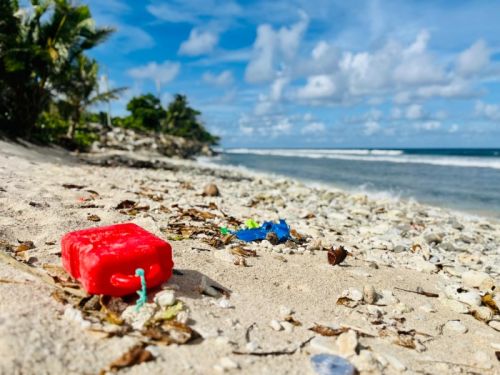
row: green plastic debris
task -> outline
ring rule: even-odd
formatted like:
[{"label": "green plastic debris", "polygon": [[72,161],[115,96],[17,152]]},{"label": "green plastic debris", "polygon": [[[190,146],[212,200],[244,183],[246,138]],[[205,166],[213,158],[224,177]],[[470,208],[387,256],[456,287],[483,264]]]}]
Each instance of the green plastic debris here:
[{"label": "green plastic debris", "polygon": [[252,219],[249,219],[245,221],[245,225],[247,229],[252,229],[259,228],[260,226],[257,222]]},{"label": "green plastic debris", "polygon": [[181,301],[177,301],[174,305],[170,306],[169,307],[159,314],[159,319],[164,320],[171,320],[175,318],[179,312],[180,312],[184,309],[184,305]]},{"label": "green plastic debris", "polygon": [[228,235],[230,233],[228,229],[229,228],[224,227],[220,227],[220,233],[223,235]]}]

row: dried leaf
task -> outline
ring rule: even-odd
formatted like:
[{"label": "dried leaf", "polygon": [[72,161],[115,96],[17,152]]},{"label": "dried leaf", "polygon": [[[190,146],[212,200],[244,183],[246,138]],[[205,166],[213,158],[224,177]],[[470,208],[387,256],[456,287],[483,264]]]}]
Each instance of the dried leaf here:
[{"label": "dried leaf", "polygon": [[424,291],[421,287],[417,287],[416,291],[395,287],[393,288],[395,289],[411,293],[413,293],[421,295],[432,298],[438,298],[440,294],[429,292]]},{"label": "dried leaf", "polygon": [[137,202],[130,200],[124,200],[118,204],[118,205],[114,208],[118,210],[121,209],[127,209],[134,208],[137,204]]},{"label": "dried leaf", "polygon": [[358,302],[351,299],[347,297],[342,297],[338,298],[336,304],[338,305],[342,305],[351,308],[358,306]]},{"label": "dried leaf", "polygon": [[280,242],[279,241],[277,234],[273,232],[268,232],[265,239],[271,243],[271,244],[276,245]]},{"label": "dried leaf", "polygon": [[289,315],[283,319],[283,320],[290,323],[295,326],[300,326],[303,324],[300,321],[296,320],[293,316]]},{"label": "dried leaf", "polygon": [[[135,366],[135,365],[154,360],[155,359],[151,352],[145,349],[145,344],[141,343],[136,345],[131,348],[125,353],[120,357],[114,361],[109,365],[109,370],[112,371],[118,370],[129,367]],[[106,370],[102,370],[99,374],[103,375],[106,373]]]},{"label": "dried leaf", "polygon": [[20,241],[20,245],[15,249],[15,254],[19,253],[35,248],[35,246],[33,242],[31,241]]},{"label": "dried leaf", "polygon": [[82,185],[78,185],[69,183],[70,184],[63,184],[62,186],[67,189],[81,190],[82,189],[86,187]]},{"label": "dried leaf", "polygon": [[121,317],[121,313],[126,309],[128,305],[119,297],[112,297],[103,295],[99,297],[99,302],[101,309],[106,315],[106,320],[110,323],[118,325],[123,325],[124,321]]},{"label": "dried leaf", "polygon": [[314,213],[310,212],[308,213],[304,216],[301,218],[306,219],[312,219],[316,217],[316,215]]},{"label": "dried leaf", "polygon": [[413,336],[409,335],[401,335],[397,336],[394,342],[396,344],[400,346],[412,349],[416,349],[417,346],[416,345],[415,339]]},{"label": "dried leaf", "polygon": [[46,240],[45,245],[51,246],[56,244],[56,241],[47,241]]},{"label": "dried leaf", "polygon": [[485,295],[481,297],[482,302],[487,306],[496,314],[500,315],[500,311],[494,300],[492,295],[488,293],[485,294]]},{"label": "dried leaf", "polygon": [[142,331],[142,334],[157,343],[166,345],[175,344],[184,344],[194,339],[201,337],[198,333],[185,324],[174,320],[165,321],[160,324],[150,327]]},{"label": "dried leaf", "polygon": [[333,265],[337,265],[343,262],[348,254],[348,253],[343,246],[339,246],[338,248],[333,248],[332,246],[332,249],[328,250],[328,260],[329,264]]},{"label": "dried leaf", "polygon": [[94,214],[87,216],[87,220],[95,222],[99,222],[101,220],[99,216]]},{"label": "dried leaf", "polygon": [[329,337],[333,336],[337,336],[345,332],[349,331],[349,329],[344,327],[336,329],[326,326],[315,323],[314,327],[308,329],[323,336],[327,336]]},{"label": "dried leaf", "polygon": [[230,249],[231,254],[238,256],[247,257],[256,257],[257,255],[256,251],[254,250],[242,249],[244,248],[239,247],[235,247]]}]

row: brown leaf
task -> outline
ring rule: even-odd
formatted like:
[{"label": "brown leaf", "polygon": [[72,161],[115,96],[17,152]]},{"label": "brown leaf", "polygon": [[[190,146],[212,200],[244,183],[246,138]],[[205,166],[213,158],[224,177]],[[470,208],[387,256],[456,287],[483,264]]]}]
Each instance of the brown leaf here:
[{"label": "brown leaf", "polygon": [[85,188],[86,187],[82,185],[78,185],[69,183],[70,184],[63,184],[62,186],[67,189],[71,189],[78,190]]},{"label": "brown leaf", "polygon": [[492,295],[488,293],[485,294],[485,295],[481,297],[482,302],[487,306],[496,314],[500,315],[500,311],[494,300]]},{"label": "brown leaf", "polygon": [[[145,343],[141,343],[136,345],[131,348],[125,353],[120,357],[112,362],[109,366],[109,370],[113,371],[118,370],[129,367],[135,366],[135,365],[154,360],[155,359],[151,352],[145,349]],[[106,372],[106,370],[102,370],[99,374],[104,375]]]},{"label": "brown leaf", "polygon": [[339,247],[328,250],[328,254],[327,255],[329,264],[333,265],[337,265],[343,262],[348,254],[348,253],[343,246],[339,246]]},{"label": "brown leaf", "polygon": [[175,320],[166,320],[159,324],[148,328],[142,331],[142,334],[157,343],[160,343],[165,345],[176,344],[184,344],[190,341],[201,337],[198,333],[185,324],[182,323]]},{"label": "brown leaf", "polygon": [[113,324],[121,325],[125,322],[121,317],[122,312],[129,306],[122,299],[118,297],[113,297],[101,295],[99,301],[102,310],[106,315],[107,321]]},{"label": "brown leaf", "polygon": [[33,242],[31,241],[20,241],[20,245],[15,249],[15,254],[19,253],[35,248],[35,246]]},{"label": "brown leaf", "polygon": [[316,217],[316,215],[314,213],[310,212],[308,213],[304,216],[301,218],[306,219],[312,219]]},{"label": "brown leaf", "polygon": [[238,256],[247,257],[256,257],[257,255],[255,250],[252,250],[244,249],[240,247],[235,247],[230,249],[231,254]]},{"label": "brown leaf", "polygon": [[269,241],[271,244],[276,245],[280,242],[279,241],[277,234],[273,232],[268,232],[265,239]]},{"label": "brown leaf", "polygon": [[300,326],[303,324],[300,321],[296,320],[293,316],[289,315],[283,319],[283,320],[290,323],[295,326]]},{"label": "brown leaf", "polygon": [[415,339],[413,336],[409,335],[400,335],[395,338],[394,343],[400,346],[412,349],[416,349],[416,344]]},{"label": "brown leaf", "polygon": [[336,304],[338,305],[342,305],[347,307],[352,308],[356,307],[358,304],[358,302],[351,299],[347,297],[340,297],[339,299],[338,297]]},{"label": "brown leaf", "polygon": [[348,331],[349,329],[344,327],[336,329],[326,326],[320,325],[316,323],[315,323],[314,327],[308,329],[323,336],[329,336],[327,337],[336,336]]},{"label": "brown leaf", "polygon": [[124,200],[118,204],[115,208],[116,209],[127,209],[134,208],[137,204],[137,202],[130,200]]},{"label": "brown leaf", "polygon": [[100,217],[98,215],[92,214],[87,216],[87,220],[95,222],[97,222],[101,221]]}]

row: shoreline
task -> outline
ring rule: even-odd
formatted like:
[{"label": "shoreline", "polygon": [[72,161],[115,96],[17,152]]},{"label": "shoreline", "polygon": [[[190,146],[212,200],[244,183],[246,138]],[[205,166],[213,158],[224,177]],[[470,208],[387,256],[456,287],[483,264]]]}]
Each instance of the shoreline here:
[{"label": "shoreline", "polygon": [[347,194],[356,195],[366,195],[369,199],[376,200],[386,200],[392,202],[401,202],[409,204],[415,204],[429,208],[438,209],[449,213],[453,215],[462,216],[474,220],[479,220],[483,219],[492,221],[500,224],[500,217],[493,216],[494,212],[477,213],[471,212],[457,208],[445,206],[434,205],[430,203],[420,201],[414,197],[401,197],[390,192],[386,191],[372,191],[346,187],[337,185],[333,181],[332,183],[309,179],[292,177],[286,175],[273,172],[258,171],[244,166],[228,165],[223,165],[209,161],[216,157],[199,156],[194,160],[207,168],[226,170],[236,173],[247,174],[257,178],[282,179],[292,180],[304,185],[309,188],[313,189],[341,191]]},{"label": "shoreline", "polygon": [[[26,148],[0,140],[0,251],[41,271],[60,265],[60,237],[68,231],[123,222],[133,222],[173,244],[176,275],[163,286],[187,306],[188,322],[203,338],[190,345],[147,346],[157,359],[131,367],[125,373],[177,373],[314,374],[310,357],[320,352],[346,357],[362,374],[453,373],[466,370],[495,375],[500,367],[494,353],[500,350],[500,317],[484,304],[481,298],[489,293],[500,306],[499,282],[500,278],[500,223],[495,219],[474,217],[414,202],[374,199],[340,189],[319,189],[289,178],[274,178],[227,170],[227,166],[214,169],[193,161],[162,158],[164,170],[121,166],[105,167],[81,163],[78,158],[98,158],[110,154],[74,155],[34,146]],[[97,373],[138,342],[135,335],[104,337],[90,330],[109,328],[107,323],[88,322],[71,314],[71,307],[51,298],[51,289],[34,277],[0,262],[0,285],[0,373]],[[258,221],[283,219],[306,239],[302,243],[273,245],[267,241],[245,244],[234,242],[216,248],[206,242],[211,238],[203,233],[178,237],[172,230],[179,223],[190,228],[232,226],[228,216],[241,221],[252,218]],[[343,245],[351,254],[342,265],[332,266],[327,262],[327,249]],[[230,298],[199,294],[204,279],[231,292]],[[344,331],[337,336],[324,336],[310,329],[316,324]],[[135,201],[142,210],[120,212],[115,206],[126,199]],[[235,247],[255,251],[257,256],[236,262]],[[18,253],[8,249],[19,241],[33,241],[34,247]],[[202,196],[205,185],[215,183],[221,196]],[[205,220],[184,215],[187,210],[204,213]],[[284,351],[292,354],[270,355],[236,354]],[[83,188],[65,188],[62,184],[74,184]],[[150,292],[150,306],[156,292]],[[147,158],[127,155],[135,160]],[[430,295],[417,294],[418,289]]]}]

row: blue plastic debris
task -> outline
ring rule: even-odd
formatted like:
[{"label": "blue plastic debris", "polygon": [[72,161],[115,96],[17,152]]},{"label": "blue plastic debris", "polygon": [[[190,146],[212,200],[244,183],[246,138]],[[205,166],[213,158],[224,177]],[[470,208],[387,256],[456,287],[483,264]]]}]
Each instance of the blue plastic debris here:
[{"label": "blue plastic debris", "polygon": [[339,356],[327,354],[319,354],[311,357],[311,362],[313,367],[315,371],[318,375],[355,375],[357,372],[354,366],[350,362],[343,358]]},{"label": "blue plastic debris", "polygon": [[271,221],[264,222],[261,226],[257,228],[247,229],[243,229],[239,230],[234,233],[238,239],[247,242],[266,239],[266,235],[270,232],[274,232],[278,238],[278,242],[284,242],[290,238],[290,229],[288,225],[285,220],[280,220],[278,224]]}]

